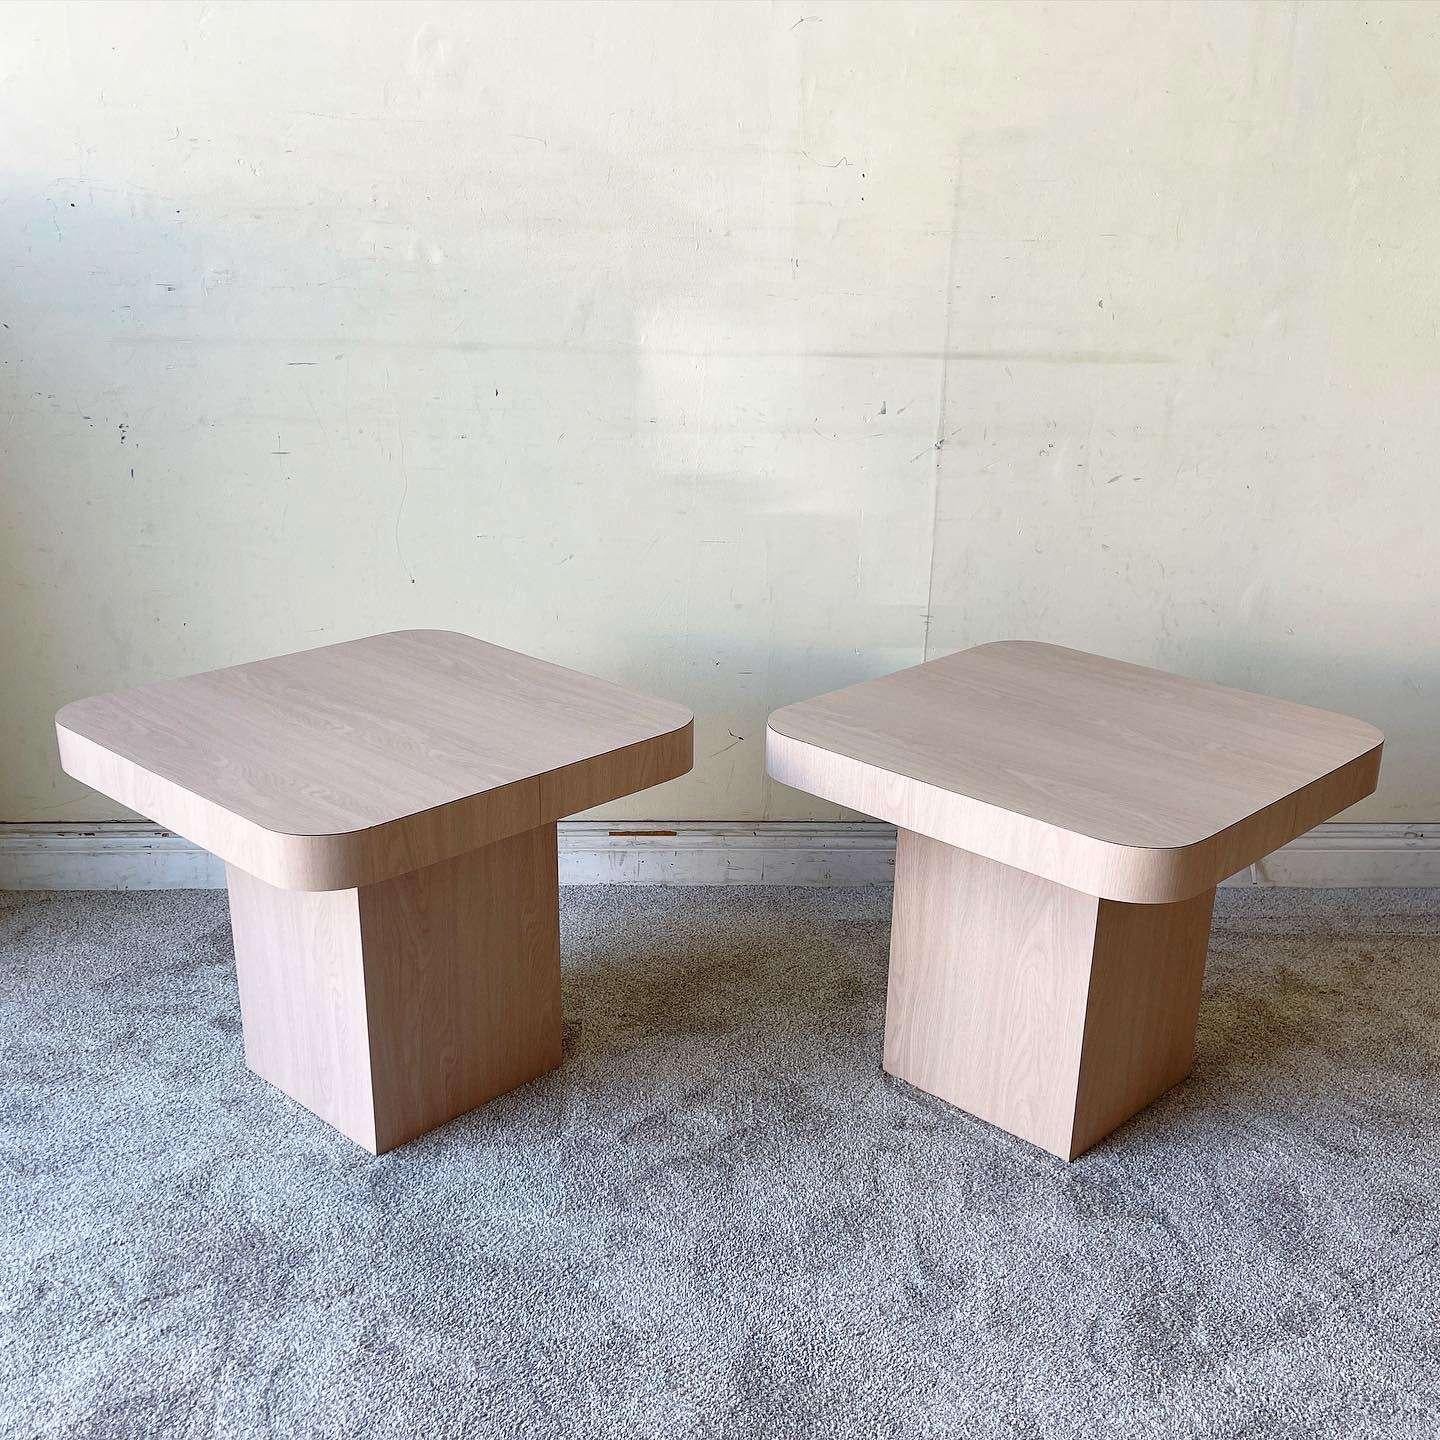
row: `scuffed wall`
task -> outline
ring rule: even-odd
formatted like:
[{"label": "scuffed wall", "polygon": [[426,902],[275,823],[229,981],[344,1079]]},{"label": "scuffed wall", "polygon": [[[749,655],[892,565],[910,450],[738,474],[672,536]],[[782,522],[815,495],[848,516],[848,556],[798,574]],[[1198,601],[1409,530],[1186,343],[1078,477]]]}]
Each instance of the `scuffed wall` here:
[{"label": "scuffed wall", "polygon": [[1357,713],[1390,733],[1383,788],[1351,818],[1434,819],[1440,810],[1436,453],[1440,453],[1440,7],[1423,4],[755,4],[425,5],[10,5],[0,11],[0,470],[3,819],[100,818],[121,812],[58,773],[49,717],[78,695],[406,625],[450,626],[687,702],[698,711],[696,772],[609,813],[729,819],[837,814],[763,778],[763,718],[773,706],[990,638],[1030,635]]}]

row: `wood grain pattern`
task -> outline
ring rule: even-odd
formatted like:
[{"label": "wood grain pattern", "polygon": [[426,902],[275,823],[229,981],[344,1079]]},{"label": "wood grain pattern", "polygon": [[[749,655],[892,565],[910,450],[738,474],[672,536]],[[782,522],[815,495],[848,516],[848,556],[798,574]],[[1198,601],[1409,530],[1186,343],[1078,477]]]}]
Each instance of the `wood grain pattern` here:
[{"label": "wood grain pattern", "polygon": [[65,771],[276,887],[312,890],[356,888],[421,868],[682,774],[693,764],[692,716],[684,708],[453,632],[401,631],[77,701],[61,709],[55,724]]},{"label": "wood grain pattern", "polygon": [[883,1066],[890,1073],[1056,1154],[1068,1155],[1083,1034],[1091,948],[1100,900],[902,829],[897,852]]},{"label": "wood grain pattern", "polygon": [[1174,905],[1139,906],[1104,900],[904,830],[897,855],[884,1064],[887,1071],[1069,1161],[1189,1073],[1214,891]]},{"label": "wood grain pattern", "polygon": [[255,1072],[373,1153],[377,1150],[357,890],[306,892],[277,889],[233,866],[226,869],[246,1063]]},{"label": "wood grain pattern", "polygon": [[312,893],[277,888],[231,867],[229,881],[247,1060],[253,1070],[373,1153],[382,1153],[557,1066],[561,1057],[561,1029],[556,832],[552,823],[436,865],[358,889]]},{"label": "wood grain pattern", "polygon": [[1348,717],[1032,641],[990,644],[781,709],[770,716],[766,763],[773,778],[909,829],[1099,897],[1135,902],[1170,903],[1202,892],[1373,791],[1384,738],[1377,729]]},{"label": "wood grain pattern", "polygon": [[1190,1073],[1194,1059],[1196,1030],[1215,896],[1213,889],[1172,904],[1150,905],[1100,900],[1092,953],[1083,1042],[1070,1157],[1084,1152]]}]

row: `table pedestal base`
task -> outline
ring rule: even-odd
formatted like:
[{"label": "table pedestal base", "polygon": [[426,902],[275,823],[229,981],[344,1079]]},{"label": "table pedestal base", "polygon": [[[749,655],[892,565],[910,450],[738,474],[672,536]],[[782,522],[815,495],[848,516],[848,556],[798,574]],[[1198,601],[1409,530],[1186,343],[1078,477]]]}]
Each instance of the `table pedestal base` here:
[{"label": "table pedestal base", "polygon": [[381,1154],[559,1065],[561,1028],[556,827],[552,823],[429,867],[357,889],[315,892],[280,890],[232,866],[227,871],[247,1062],[251,1069],[373,1153]]},{"label": "table pedestal base", "polygon": [[897,854],[884,1063],[887,1071],[1067,1160],[1075,1158],[1180,1080],[1190,1069],[1215,890],[1173,904],[1141,905],[1101,899],[902,829]]}]

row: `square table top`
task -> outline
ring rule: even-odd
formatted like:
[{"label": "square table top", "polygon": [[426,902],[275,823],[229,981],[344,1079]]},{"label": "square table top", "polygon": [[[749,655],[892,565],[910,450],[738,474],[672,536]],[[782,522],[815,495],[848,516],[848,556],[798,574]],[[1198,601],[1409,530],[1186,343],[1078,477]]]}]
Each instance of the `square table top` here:
[{"label": "square table top", "polygon": [[777,779],[901,826],[1103,897],[1150,902],[1181,900],[1214,884],[1374,790],[1384,736],[1372,726],[1346,716],[1038,642],[991,643],[782,708],[770,717],[766,743],[770,773]]},{"label": "square table top", "polygon": [[274,885],[302,889],[341,889],[407,872],[687,772],[692,762],[692,715],[681,707],[456,632],[414,630],[389,633],[75,701],[56,715],[62,762],[67,772]]}]

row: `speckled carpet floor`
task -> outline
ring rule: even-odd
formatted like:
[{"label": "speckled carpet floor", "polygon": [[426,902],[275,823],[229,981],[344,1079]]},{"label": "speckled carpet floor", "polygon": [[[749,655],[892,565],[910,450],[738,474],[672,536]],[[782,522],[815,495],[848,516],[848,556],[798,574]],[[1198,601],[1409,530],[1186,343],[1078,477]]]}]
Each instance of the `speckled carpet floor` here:
[{"label": "speckled carpet floor", "polygon": [[0,1434],[27,1437],[796,1437],[1436,1437],[1440,1427],[1440,891],[1220,891],[1194,1076],[1071,1168],[884,1077],[879,1070],[889,891],[575,888],[563,892],[568,1058],[560,1071],[383,1159],[370,1158],[244,1069],[225,897],[213,892],[0,896],[0,1233]]}]

